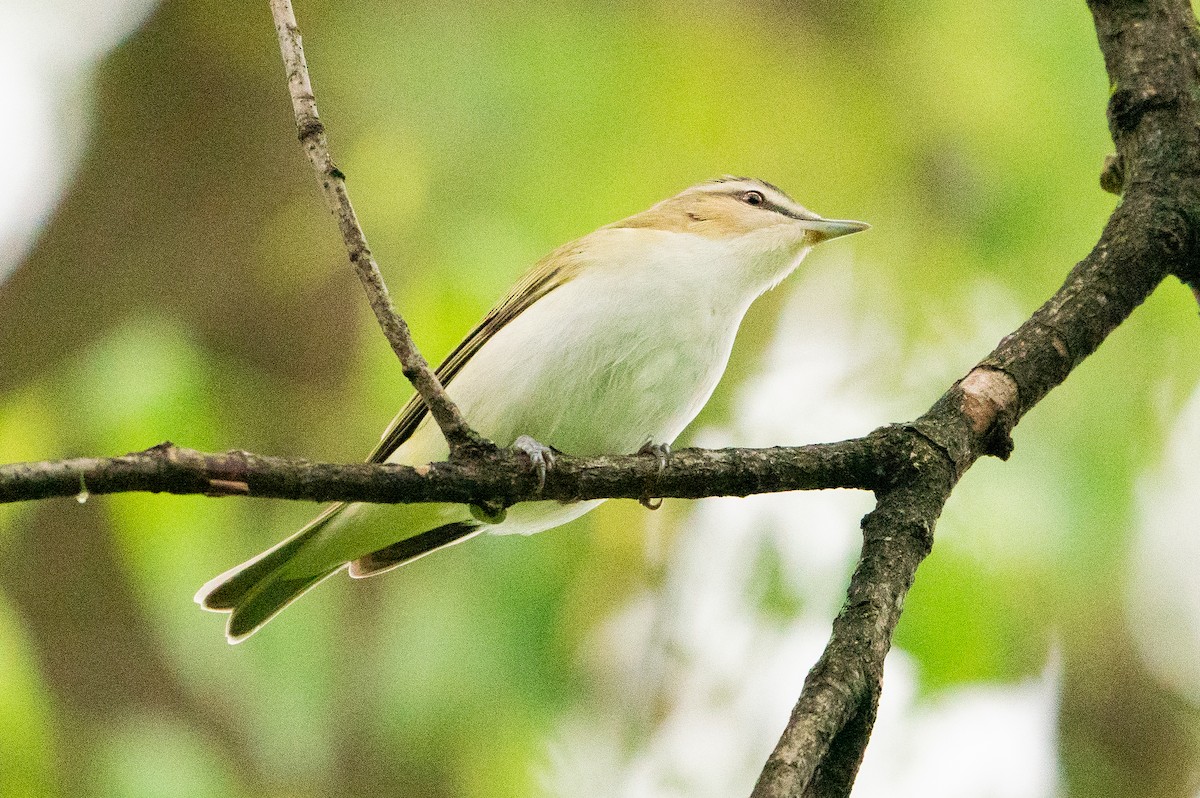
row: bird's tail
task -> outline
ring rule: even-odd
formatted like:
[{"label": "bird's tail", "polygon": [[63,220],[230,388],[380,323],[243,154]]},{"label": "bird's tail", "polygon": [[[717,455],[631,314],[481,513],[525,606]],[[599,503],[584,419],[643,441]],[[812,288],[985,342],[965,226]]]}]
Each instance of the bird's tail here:
[{"label": "bird's tail", "polygon": [[348,505],[338,504],[329,508],[295,534],[268,550],[207,582],[196,594],[195,601],[207,610],[230,613],[226,635],[231,643],[241,642],[260,628],[286,606],[323,580],[344,567],[344,562],[313,574],[294,574],[284,567],[333,519]]},{"label": "bird's tail", "polygon": [[226,635],[231,644],[242,641],[259,629],[286,606],[325,579],[345,567],[350,557],[350,575],[359,578],[385,572],[436,550],[472,537],[482,529],[478,521],[461,519],[467,512],[461,505],[424,504],[397,506],[389,527],[424,530],[380,549],[364,554],[355,541],[334,528],[364,505],[337,504],[330,507],[292,536],[248,561],[212,579],[199,590],[194,600],[206,610],[230,613]]}]

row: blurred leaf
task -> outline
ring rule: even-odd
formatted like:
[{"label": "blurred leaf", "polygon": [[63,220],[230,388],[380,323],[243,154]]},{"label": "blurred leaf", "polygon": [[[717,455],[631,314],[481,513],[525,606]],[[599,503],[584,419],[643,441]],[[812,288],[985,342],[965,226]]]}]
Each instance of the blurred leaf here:
[{"label": "blurred leaf", "polygon": [[237,795],[236,786],[217,755],[189,733],[160,719],[140,718],[132,720],[122,728],[113,729],[101,748],[101,753],[96,765],[96,794],[115,798],[210,798]]},{"label": "blurred leaf", "polygon": [[53,709],[43,692],[35,665],[36,661],[16,617],[5,602],[0,601],[0,683],[5,686],[0,692],[0,747],[6,752],[0,760],[0,796],[15,798],[30,796],[53,796],[58,794],[54,769],[56,752],[52,721]]}]

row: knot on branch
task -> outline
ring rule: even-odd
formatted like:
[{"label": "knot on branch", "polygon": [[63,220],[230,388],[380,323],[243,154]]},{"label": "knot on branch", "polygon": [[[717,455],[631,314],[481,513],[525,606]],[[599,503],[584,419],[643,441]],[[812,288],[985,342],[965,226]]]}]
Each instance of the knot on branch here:
[{"label": "knot on branch", "polygon": [[1113,92],[1108,104],[1108,114],[1110,125],[1114,138],[1134,130],[1147,112],[1173,105],[1176,100],[1174,94],[1160,93],[1155,87],[1144,87],[1138,90],[1120,88]]},{"label": "knot on branch", "polygon": [[[1149,231],[1151,246],[1165,259],[1176,263],[1181,267],[1189,266],[1194,272],[1195,264],[1189,262],[1195,260],[1196,248],[1196,238],[1192,221],[1185,212],[1175,207],[1159,208],[1152,217]],[[1176,269],[1175,271],[1185,282],[1189,281],[1187,276]],[[1192,280],[1200,275],[1191,274]]]},{"label": "knot on branch", "polygon": [[511,468],[518,462],[512,454],[470,428],[455,429],[455,439],[450,442],[450,450],[449,461],[458,464],[473,464],[483,467],[495,464],[503,468]]},{"label": "knot on branch", "polygon": [[177,458],[178,447],[171,440],[165,440],[162,442],[144,450],[142,453],[156,457],[161,457],[169,461]]},{"label": "knot on branch", "polygon": [[982,441],[982,453],[1006,460],[1013,451],[1014,445],[1010,433],[1017,420],[1018,386],[1014,379],[1003,371],[989,367],[977,367],[962,380],[959,386],[962,393],[961,410],[971,426],[972,433]]},{"label": "knot on branch", "polygon": [[1102,190],[1120,197],[1124,184],[1124,166],[1120,154],[1110,154],[1106,156],[1100,178],[1100,185]]},{"label": "knot on branch", "polygon": [[[980,364],[951,388],[929,412],[914,422],[903,426],[916,434],[940,454],[941,462],[952,468],[952,485],[980,456],[987,455],[1007,459],[1014,447],[1010,433],[1020,417],[1020,389],[1016,379],[1007,371],[994,365]],[[918,462],[914,450],[912,466],[925,465]]]},{"label": "knot on branch", "polygon": [[297,129],[297,137],[299,141],[303,143],[311,139],[325,135],[325,129],[321,120],[314,115],[310,115],[298,120]]}]

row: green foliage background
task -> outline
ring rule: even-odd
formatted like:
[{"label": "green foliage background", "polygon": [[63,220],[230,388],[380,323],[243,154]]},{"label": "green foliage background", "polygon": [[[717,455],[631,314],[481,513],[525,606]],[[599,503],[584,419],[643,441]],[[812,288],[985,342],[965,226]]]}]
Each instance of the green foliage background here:
[{"label": "green foliage background", "polygon": [[[886,271],[887,300],[872,308],[903,332],[899,348],[962,358],[937,367],[959,375],[986,352],[950,347],[958,332],[938,324],[989,315],[972,286],[1000,284],[1030,313],[1089,249],[1115,201],[1096,186],[1107,139],[1105,74],[1084,3],[861,2],[408,4],[325,0],[297,6],[323,117],[375,252],[421,347],[437,361],[526,266],[549,249],[700,180],[725,173],[763,176],[825,215],[867,219],[876,229],[854,241],[856,258]],[[595,622],[658,572],[646,554],[641,508],[613,502],[577,523],[532,539],[484,539],[421,561],[385,580],[329,582],[247,645],[227,647],[217,617],[200,614],[189,599],[202,582],[301,525],[316,509],[302,504],[131,495],[0,507],[0,795],[320,795],[523,796],[536,792],[548,728],[589,689],[576,652]],[[164,441],[342,461],[360,459],[409,392],[360,295],[296,141],[266,3],[170,1],[100,66],[90,98],[95,122],[85,163],[26,264],[0,288],[0,462],[123,452]],[[1122,606],[1134,484],[1159,455],[1168,424],[1197,380],[1194,300],[1170,283],[1020,426],[1011,463],[981,462],[946,511],[956,544],[938,548],[920,572],[897,639],[920,663],[923,690],[1038,673],[1056,644],[1064,660],[1061,757],[1071,795],[1185,795],[1196,789],[1196,714],[1149,676],[1133,651]],[[738,381],[757,367],[785,286],[751,312],[725,382],[699,423],[721,424]],[[1058,487],[1054,507],[1021,510],[1020,485],[1048,481]],[[947,386],[916,381],[903,387],[919,411]],[[1021,556],[992,557],[1009,539],[1047,541]]]}]

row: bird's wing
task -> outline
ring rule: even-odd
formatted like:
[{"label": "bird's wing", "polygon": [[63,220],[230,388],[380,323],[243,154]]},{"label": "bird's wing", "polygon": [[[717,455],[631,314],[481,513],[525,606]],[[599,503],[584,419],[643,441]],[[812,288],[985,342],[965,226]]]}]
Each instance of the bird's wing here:
[{"label": "bird's wing", "polygon": [[[443,386],[448,386],[473,355],[498,331],[546,294],[577,276],[582,265],[578,256],[583,249],[578,242],[559,248],[538,262],[500,303],[496,305],[451,353],[435,371]],[[393,420],[366,461],[378,463],[385,462],[413,433],[428,411],[419,395],[414,395]]]}]

